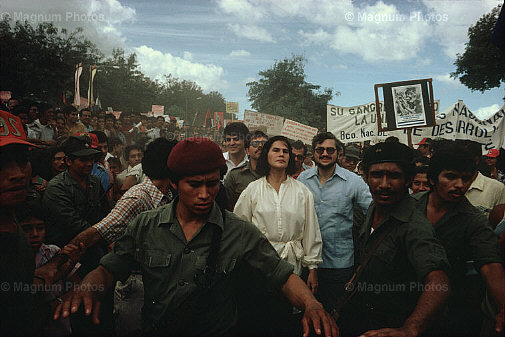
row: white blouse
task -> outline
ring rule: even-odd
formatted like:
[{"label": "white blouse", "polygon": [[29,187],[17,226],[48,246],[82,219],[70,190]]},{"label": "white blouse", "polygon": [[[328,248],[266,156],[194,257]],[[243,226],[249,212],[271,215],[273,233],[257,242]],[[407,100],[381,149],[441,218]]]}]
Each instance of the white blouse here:
[{"label": "white blouse", "polygon": [[288,176],[286,181],[280,185],[279,194],[267,181],[265,176],[249,184],[241,194],[234,208],[234,213],[252,223],[264,234],[282,258],[294,265],[296,274],[300,274],[302,266],[311,269],[316,268],[321,262],[322,241],[312,194],[304,184]]}]

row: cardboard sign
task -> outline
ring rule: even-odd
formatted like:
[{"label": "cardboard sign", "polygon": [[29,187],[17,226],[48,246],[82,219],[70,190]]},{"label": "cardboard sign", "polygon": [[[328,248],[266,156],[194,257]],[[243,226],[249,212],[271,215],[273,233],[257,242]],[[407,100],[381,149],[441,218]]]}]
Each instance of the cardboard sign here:
[{"label": "cardboard sign", "polygon": [[317,128],[311,127],[298,122],[286,119],[282,128],[281,135],[289,138],[295,140],[300,140],[306,144],[311,144],[313,137],[317,134],[318,130]]},{"label": "cardboard sign", "polygon": [[248,128],[252,129],[256,129],[259,127],[266,127],[267,131],[267,134],[272,135],[278,135],[281,133],[283,126],[284,118],[280,116],[272,115],[249,110],[245,110],[244,115],[244,122]]}]

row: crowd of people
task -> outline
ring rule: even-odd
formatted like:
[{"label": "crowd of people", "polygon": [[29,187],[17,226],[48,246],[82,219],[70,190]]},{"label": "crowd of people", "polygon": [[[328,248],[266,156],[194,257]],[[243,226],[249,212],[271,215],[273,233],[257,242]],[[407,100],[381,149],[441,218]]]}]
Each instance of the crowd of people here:
[{"label": "crowd of people", "polygon": [[147,335],[198,336],[203,335],[262,336],[310,334],[330,336],[498,336],[503,334],[505,296],[503,260],[505,241],[505,184],[499,161],[503,154],[494,149],[482,155],[481,144],[466,140],[422,139],[415,150],[392,137],[376,144],[342,144],[332,133],[321,131],[309,145],[280,136],[271,136],[238,122],[229,123],[222,132],[207,128],[177,127],[175,120],[132,113],[116,116],[68,106],[58,110],[46,104],[22,103],[12,98],[0,112],[0,221],[1,335],[103,335],[132,336]]}]

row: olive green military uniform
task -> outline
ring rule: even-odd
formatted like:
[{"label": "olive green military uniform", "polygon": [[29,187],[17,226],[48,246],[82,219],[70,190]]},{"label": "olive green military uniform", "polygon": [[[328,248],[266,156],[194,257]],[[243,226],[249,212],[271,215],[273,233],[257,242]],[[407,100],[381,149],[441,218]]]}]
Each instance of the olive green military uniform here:
[{"label": "olive green military uniform", "polygon": [[253,170],[252,171],[250,160],[248,162],[238,167],[231,170],[227,175],[224,182],[224,186],[226,191],[227,196],[229,205],[233,206],[231,210],[232,210],[238,199],[243,190],[252,182],[260,178],[261,176]]},{"label": "olive green military uniform", "polygon": [[406,195],[372,233],[371,232],[375,204],[371,203],[364,224],[356,230],[355,254],[357,263],[361,264],[374,244],[384,231],[393,226],[389,232],[379,245],[358,280],[356,293],[345,307],[340,321],[342,334],[359,334],[368,330],[388,327],[393,328],[401,327],[415,307],[423,288],[425,277],[431,272],[437,270],[447,270],[449,266],[444,249],[436,238],[431,225],[423,213],[416,209],[415,199]]},{"label": "olive green military uniform", "polygon": [[[468,334],[472,330],[478,334],[480,329],[480,305],[483,294],[484,284],[478,275],[467,275],[468,261],[472,261],[477,272],[485,264],[502,262],[498,248],[497,237],[489,226],[486,216],[469,202],[464,196],[460,202],[433,225],[435,231],[446,251],[452,269],[448,274],[451,284],[451,294],[449,300],[449,316],[443,325],[454,335]],[[426,211],[429,193],[417,193],[414,197],[420,210]]]},{"label": "olive green military uniform", "polygon": [[[239,265],[244,262],[261,271],[274,286],[280,288],[293,272],[293,267],[279,257],[275,250],[255,226],[226,211],[224,219],[218,205],[214,204],[207,221],[194,236],[187,242],[180,224],[175,216],[175,208],[178,198],[171,203],[140,214],[127,228],[123,237],[116,241],[112,252],[102,258],[101,263],[115,278],[124,281],[135,266],[139,266],[143,274],[144,290],[143,331],[162,333],[159,329],[167,318],[172,318],[182,304],[198,287],[195,277],[206,265],[215,225],[222,229],[222,237],[217,262],[217,271],[221,278],[205,301],[200,302],[196,311],[184,332],[189,335],[219,335],[229,332],[236,322],[236,307],[232,288],[234,278],[230,277]],[[170,326],[162,328],[170,332]]]}]

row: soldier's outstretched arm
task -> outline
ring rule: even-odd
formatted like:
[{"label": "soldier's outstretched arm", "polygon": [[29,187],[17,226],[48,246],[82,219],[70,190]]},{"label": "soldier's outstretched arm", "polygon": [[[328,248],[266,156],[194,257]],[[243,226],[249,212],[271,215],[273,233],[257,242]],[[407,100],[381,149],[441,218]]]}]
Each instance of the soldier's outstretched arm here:
[{"label": "soldier's outstretched arm", "polygon": [[401,328],[394,329],[390,328],[368,331],[361,336],[370,337],[377,336],[386,337],[409,337],[418,336],[424,332],[429,326],[436,313],[440,310],[445,303],[450,293],[449,281],[445,272],[440,270],[436,270],[429,273],[425,278],[424,285],[424,289],[413,312],[405,322]]},{"label": "soldier's outstretched arm", "polygon": [[329,337],[331,336],[338,337],[338,329],[336,324],[332,317],[324,309],[323,305],[315,299],[311,291],[307,286],[304,281],[299,278],[296,274],[291,274],[287,281],[284,284],[281,289],[289,301],[298,308],[304,311],[304,315],[302,319],[303,331],[303,336],[308,337],[310,330],[310,325],[312,325],[317,335],[321,335],[323,331],[325,336]]},{"label": "soldier's outstretched arm", "polygon": [[57,320],[60,316],[64,318],[77,312],[82,302],[83,303],[85,315],[92,315],[93,324],[99,324],[99,315],[102,295],[106,293],[111,288],[114,283],[114,279],[112,275],[107,269],[100,265],[95,269],[85,276],[81,283],[77,285],[70,291],[62,297],[61,303],[56,307],[53,319]]}]

